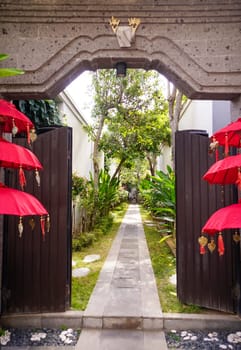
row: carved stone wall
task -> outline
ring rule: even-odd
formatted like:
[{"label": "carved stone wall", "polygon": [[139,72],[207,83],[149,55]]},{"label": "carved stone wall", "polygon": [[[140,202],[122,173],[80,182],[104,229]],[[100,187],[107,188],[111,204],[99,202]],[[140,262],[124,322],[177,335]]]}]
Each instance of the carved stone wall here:
[{"label": "carved stone wall", "polygon": [[[39,98],[54,97],[84,70],[95,70],[99,68],[113,68],[118,61],[125,61],[130,68],[155,69],[170,79],[191,98],[226,99],[237,99],[241,92],[241,0],[235,0],[135,0],[111,1],[101,0],[23,0],[19,2],[12,0],[2,0],[0,4],[0,52],[9,54],[12,58],[0,63],[2,67],[10,66],[25,69],[25,74],[21,76],[1,79],[0,94],[6,98]],[[129,48],[121,48],[109,23],[112,15],[120,20],[120,26],[128,24],[128,18],[135,17],[140,18],[141,23],[136,32],[135,41]]]}]

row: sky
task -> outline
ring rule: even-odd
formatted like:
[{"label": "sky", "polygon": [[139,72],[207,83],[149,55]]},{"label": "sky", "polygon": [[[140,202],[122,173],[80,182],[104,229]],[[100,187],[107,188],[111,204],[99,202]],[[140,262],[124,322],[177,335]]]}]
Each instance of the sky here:
[{"label": "sky", "polygon": [[78,107],[83,117],[89,122],[91,121],[91,110],[93,103],[93,98],[91,92],[91,86],[92,76],[93,72],[87,71],[85,71],[74,80],[71,84],[67,86],[65,90],[67,91],[74,101]]}]

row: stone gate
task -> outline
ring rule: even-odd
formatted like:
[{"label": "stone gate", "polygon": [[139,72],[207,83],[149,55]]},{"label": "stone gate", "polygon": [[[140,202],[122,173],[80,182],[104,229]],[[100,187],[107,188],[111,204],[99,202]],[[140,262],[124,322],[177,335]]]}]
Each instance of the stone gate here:
[{"label": "stone gate", "polygon": [[[120,61],[124,61],[129,68],[155,69],[168,78],[191,99],[229,99],[233,101],[233,112],[236,116],[240,113],[241,71],[241,0],[235,0],[134,0],[125,0],[121,2],[116,0],[72,0],[67,2],[63,0],[23,0],[19,2],[12,0],[2,0],[0,4],[0,52],[10,54],[10,59],[1,63],[2,67],[15,67],[25,69],[25,75],[1,79],[0,94],[6,98],[53,98],[84,70],[95,70],[99,68],[112,68]],[[119,21],[118,27],[122,29],[128,28],[130,19],[137,18],[140,23],[134,34],[134,39],[129,47],[121,47],[117,39],[117,34],[112,29],[110,22],[112,17]]]}]

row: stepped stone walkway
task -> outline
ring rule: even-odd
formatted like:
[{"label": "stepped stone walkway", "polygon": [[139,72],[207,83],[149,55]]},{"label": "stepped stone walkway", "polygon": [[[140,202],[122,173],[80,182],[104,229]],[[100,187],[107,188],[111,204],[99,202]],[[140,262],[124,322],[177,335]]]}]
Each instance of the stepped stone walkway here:
[{"label": "stepped stone walkway", "polygon": [[101,272],[97,283],[83,317],[83,329],[75,350],[112,350],[123,349],[127,350],[132,349],[145,350],[150,349],[154,350],[167,349],[163,330],[163,317],[146,241],[138,205],[130,205],[121,225]]}]

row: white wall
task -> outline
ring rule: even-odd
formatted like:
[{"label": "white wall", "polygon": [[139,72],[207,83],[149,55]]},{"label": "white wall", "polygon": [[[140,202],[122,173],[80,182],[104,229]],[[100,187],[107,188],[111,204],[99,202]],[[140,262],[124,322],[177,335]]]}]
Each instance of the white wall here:
[{"label": "white wall", "polygon": [[193,100],[194,101],[190,101],[184,110],[182,114],[182,117],[179,123],[179,130],[188,130],[192,129],[197,130],[203,130],[207,131],[210,136],[213,132],[213,101],[209,101]]},{"label": "white wall", "polygon": [[167,171],[167,165],[171,166],[172,168],[171,155],[171,148],[167,146],[164,146],[162,153],[157,159],[157,170],[160,170],[166,173]]},{"label": "white wall", "polygon": [[66,122],[68,126],[72,127],[73,131],[73,137],[72,160],[72,166],[73,172],[75,172],[80,176],[84,177],[89,178],[89,173],[93,172],[92,157],[93,147],[93,143],[88,137],[87,132],[83,129],[83,125],[87,125],[85,120],[75,106],[74,102],[68,94],[68,93],[64,91],[58,97],[59,105],[59,109],[62,116]]}]

